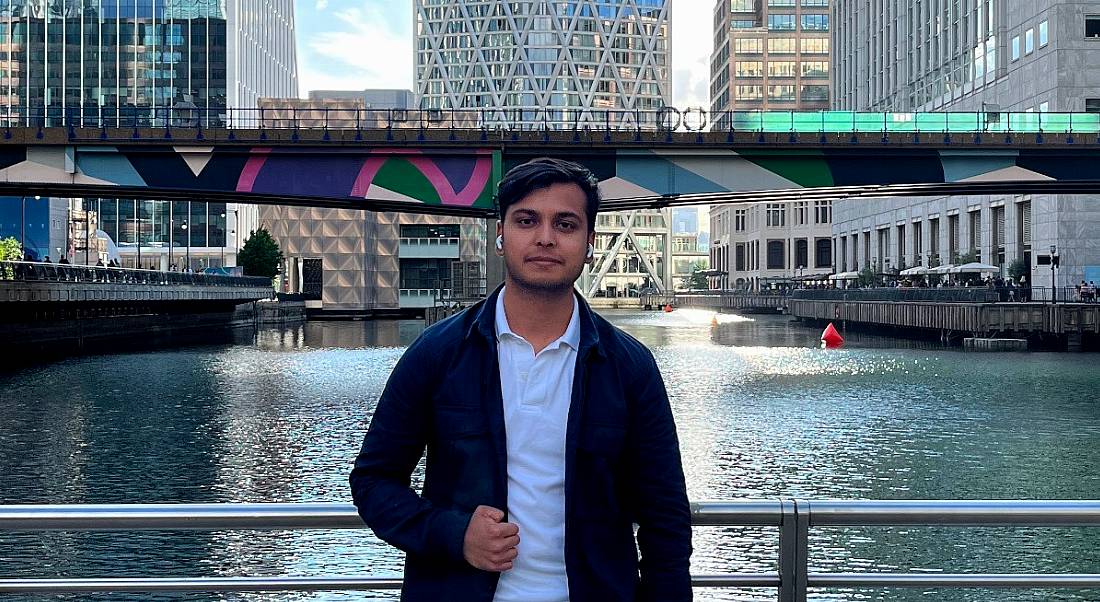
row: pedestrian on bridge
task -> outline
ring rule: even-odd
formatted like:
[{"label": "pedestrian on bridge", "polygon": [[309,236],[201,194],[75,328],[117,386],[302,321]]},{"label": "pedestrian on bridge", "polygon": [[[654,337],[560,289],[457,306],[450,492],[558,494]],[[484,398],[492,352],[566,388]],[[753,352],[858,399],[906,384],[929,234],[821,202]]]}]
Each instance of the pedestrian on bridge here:
[{"label": "pedestrian on bridge", "polygon": [[[510,170],[499,185],[496,249],[506,265],[505,284],[484,301],[426,330],[397,363],[379,400],[349,481],[359,514],[381,539],[407,552],[402,598],[406,602],[676,602],[692,600],[690,576],[691,523],[676,430],[662,377],[649,350],[593,312],[573,286],[593,252],[595,219],[599,201],[596,177],[579,164],[540,158]],[[410,488],[411,474],[427,449],[422,494]]]}]

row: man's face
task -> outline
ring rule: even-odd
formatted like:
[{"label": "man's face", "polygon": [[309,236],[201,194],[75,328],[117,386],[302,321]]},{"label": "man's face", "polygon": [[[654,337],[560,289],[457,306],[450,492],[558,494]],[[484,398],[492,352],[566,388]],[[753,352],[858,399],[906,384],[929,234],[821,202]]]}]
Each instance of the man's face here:
[{"label": "man's face", "polygon": [[589,234],[586,213],[586,196],[580,187],[571,183],[557,183],[545,188],[537,189],[509,207],[503,222],[498,224],[498,234],[503,236],[503,254],[509,278],[518,285],[528,289],[556,292],[571,288],[581,273],[587,258],[587,246],[594,240],[594,234]]}]

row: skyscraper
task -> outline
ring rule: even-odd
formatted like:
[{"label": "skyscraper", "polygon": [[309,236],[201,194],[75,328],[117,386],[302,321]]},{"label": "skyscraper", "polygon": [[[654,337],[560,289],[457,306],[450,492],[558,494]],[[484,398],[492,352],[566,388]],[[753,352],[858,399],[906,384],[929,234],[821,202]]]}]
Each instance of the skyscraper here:
[{"label": "skyscraper", "polygon": [[[64,119],[87,125],[161,126],[185,110],[198,109],[198,118],[211,126],[229,124],[228,108],[253,107],[262,96],[298,96],[293,0],[9,0],[0,9],[0,115],[13,124],[60,125]],[[227,227],[243,233],[255,225],[254,207],[194,202],[138,201],[106,199],[83,199],[98,217],[99,227],[120,246],[125,264],[136,265],[139,236],[143,254],[141,264],[167,267],[166,246],[190,247],[193,266],[219,264],[229,247],[231,261],[235,243],[227,240]]]},{"label": "skyscraper", "polygon": [[714,49],[711,59],[711,107],[717,127],[726,127],[722,114],[727,111],[786,110],[820,110],[829,108],[829,39],[830,25],[829,0],[717,0],[714,11]]},{"label": "skyscraper", "polygon": [[[1004,112],[1018,113],[1011,118],[1041,120],[1046,112],[1100,111],[1100,74],[1090,66],[1100,64],[1100,19],[1085,3],[1062,0],[1015,2],[971,0],[888,0],[834,0],[837,21],[834,33],[834,84],[838,108],[849,110],[899,111],[982,111],[986,120],[1008,119]],[[1022,272],[1030,283],[1050,287],[1051,269],[1036,267],[1037,256],[1056,251],[1062,261],[1056,277],[1059,287],[1100,278],[1100,215],[1096,211],[1096,195],[1002,194],[998,195],[846,201],[836,203],[834,232],[838,270],[879,269],[949,264],[974,259],[1001,267],[1003,275]],[[1006,164],[1005,179],[1034,179],[1042,176]],[[1049,294],[1049,289],[1036,292],[1036,299]]]},{"label": "skyscraper", "polygon": [[[448,110],[467,109],[482,110],[486,121],[531,127],[546,124],[557,129],[573,124],[605,123],[607,110],[644,112],[651,119],[670,96],[670,0],[543,0],[509,1],[414,0],[416,49],[416,94],[421,108]],[[622,122],[634,127],[635,115],[622,114]]]},{"label": "skyscraper", "polygon": [[[829,0],[718,0],[714,8],[715,46],[711,59],[711,105],[716,129],[729,128],[730,111],[815,111],[829,108],[830,90],[830,25]],[[785,285],[798,278],[826,274],[832,270],[831,235],[831,205],[829,201],[770,203],[763,207],[749,202],[711,206],[711,266],[722,274],[711,281],[713,286],[723,289],[759,289],[770,284]]]}]

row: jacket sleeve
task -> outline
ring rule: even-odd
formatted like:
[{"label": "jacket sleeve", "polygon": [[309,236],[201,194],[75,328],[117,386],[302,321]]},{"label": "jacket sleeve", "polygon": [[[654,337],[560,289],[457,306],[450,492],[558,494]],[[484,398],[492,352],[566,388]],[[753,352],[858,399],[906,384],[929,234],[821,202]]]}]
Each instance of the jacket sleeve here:
[{"label": "jacket sleeve", "polygon": [[652,356],[647,349],[645,361],[639,362],[640,372],[637,376],[638,390],[630,415],[628,465],[635,496],[633,502],[638,529],[637,536],[640,553],[640,574],[639,601],[679,602],[692,600],[690,565],[692,531],[691,515],[675,425],[663,380]]},{"label": "jacket sleeve", "polygon": [[432,427],[431,397],[436,383],[437,360],[422,336],[405,353],[395,367],[379,400],[350,478],[353,499],[359,514],[380,539],[410,554],[442,560],[464,562],[463,541],[471,513],[436,508],[410,487],[411,475],[425,449]]}]

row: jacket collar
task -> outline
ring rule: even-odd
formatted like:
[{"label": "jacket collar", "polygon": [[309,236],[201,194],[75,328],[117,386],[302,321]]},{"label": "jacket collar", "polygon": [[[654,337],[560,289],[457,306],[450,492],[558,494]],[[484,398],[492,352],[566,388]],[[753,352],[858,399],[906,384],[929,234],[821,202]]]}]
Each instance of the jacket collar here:
[{"label": "jacket collar", "polygon": [[[475,312],[473,321],[466,334],[467,339],[476,333],[480,335],[492,346],[495,342],[495,333],[497,300],[503,288],[503,283],[485,300],[470,309]],[[575,289],[574,294],[578,303],[580,330],[580,347],[577,355],[584,358],[590,349],[602,357],[606,357],[606,352],[600,342],[599,334],[593,312],[585,300]]]}]

